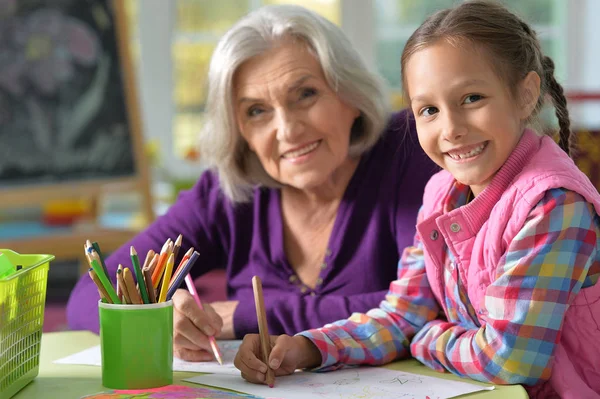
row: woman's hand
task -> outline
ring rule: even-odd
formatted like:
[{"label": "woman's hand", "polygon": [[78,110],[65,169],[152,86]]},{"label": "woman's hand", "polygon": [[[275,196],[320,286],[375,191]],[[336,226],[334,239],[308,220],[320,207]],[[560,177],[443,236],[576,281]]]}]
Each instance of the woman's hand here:
[{"label": "woman's hand", "polygon": [[214,360],[214,356],[212,352],[208,337],[220,334],[223,326],[222,319],[209,304],[203,304],[204,311],[198,307],[194,299],[188,291],[183,289],[178,289],[173,296],[174,313],[173,318],[174,327],[173,336],[173,345],[174,355],[186,361],[209,361]]},{"label": "woman's hand", "polygon": [[[308,339],[302,336],[297,336],[291,337],[287,335],[281,335],[279,336],[270,336],[270,340],[272,348],[269,360],[269,365],[274,372],[275,376],[279,376],[292,374],[297,368],[310,368],[319,366],[321,363],[321,354],[315,345]],[[259,335],[255,334],[249,334],[244,337],[242,344],[235,357],[234,364],[241,372],[242,377],[248,381],[255,383],[266,383],[266,375],[267,367],[265,363],[261,361],[260,340]]]},{"label": "woman's hand", "polygon": [[220,334],[216,335],[218,339],[235,339],[235,332],[233,326],[233,317],[239,301],[220,301],[211,303],[213,309],[220,317],[222,321],[222,328]]}]

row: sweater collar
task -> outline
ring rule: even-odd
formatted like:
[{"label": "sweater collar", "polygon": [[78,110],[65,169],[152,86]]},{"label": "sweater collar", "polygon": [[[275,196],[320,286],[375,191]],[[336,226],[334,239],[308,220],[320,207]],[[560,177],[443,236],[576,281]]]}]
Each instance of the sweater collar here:
[{"label": "sweater collar", "polygon": [[524,168],[539,147],[541,139],[532,129],[525,129],[523,134],[517,145],[503,165],[498,171],[488,186],[476,197],[471,202],[464,206],[459,208],[452,212],[461,212],[469,225],[474,232],[478,231],[488,218],[493,207],[500,199],[502,195],[508,188],[514,179]]}]

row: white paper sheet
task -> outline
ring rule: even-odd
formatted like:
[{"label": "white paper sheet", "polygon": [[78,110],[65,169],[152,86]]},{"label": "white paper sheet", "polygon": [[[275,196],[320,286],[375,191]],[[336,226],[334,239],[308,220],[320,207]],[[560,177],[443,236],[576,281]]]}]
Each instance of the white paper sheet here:
[{"label": "white paper sheet", "polygon": [[[241,343],[241,340],[232,340],[230,341],[225,340],[221,341],[217,341],[223,357],[223,366],[219,365],[217,361],[205,362],[188,362],[175,357],[173,360],[173,371],[197,372],[240,375],[240,372],[234,367],[233,362],[236,353]],[[65,364],[84,365],[101,366],[101,352],[100,345],[98,345],[55,361],[56,364]]]},{"label": "white paper sheet", "polygon": [[184,380],[185,381],[219,387],[271,398],[296,399],[316,398],[323,399],[355,399],[359,398],[378,399],[441,399],[450,398],[469,393],[485,390],[494,390],[493,386],[484,387],[464,382],[460,382],[380,368],[373,368],[369,367],[340,370],[326,373],[297,372],[289,376],[277,377],[274,388],[247,382],[239,376],[229,375],[203,375]]}]

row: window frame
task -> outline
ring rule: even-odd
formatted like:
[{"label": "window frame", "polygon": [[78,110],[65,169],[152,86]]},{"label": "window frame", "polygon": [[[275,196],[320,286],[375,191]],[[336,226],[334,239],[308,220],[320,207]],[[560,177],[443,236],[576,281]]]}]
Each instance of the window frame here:
[{"label": "window frame", "polygon": [[[175,117],[177,112],[173,97],[175,82],[173,76],[173,57],[165,57],[164,54],[172,54],[171,46],[176,35],[176,1],[152,0],[143,0],[143,7],[139,7],[138,35],[140,42],[140,52],[143,56],[138,64],[138,75],[143,118],[146,138],[157,141],[161,149],[160,154],[161,170],[168,175],[180,179],[196,179],[206,167],[201,160],[197,162],[186,161],[175,154],[173,131]],[[341,27],[370,68],[376,69],[376,45],[378,37],[375,27],[375,14],[373,0],[340,0],[340,8]],[[557,41],[560,53],[567,54],[564,60],[557,60],[557,68],[560,80],[565,82],[565,87],[570,87],[570,81],[579,81],[578,66],[574,64],[581,49],[573,44],[573,40],[583,37],[582,32],[589,28],[582,26],[574,16],[581,15],[588,0],[576,0],[572,1],[554,0],[558,4],[563,4],[564,12],[559,17],[564,18],[553,34],[562,39]],[[262,0],[248,0],[249,9],[257,8],[262,4]],[[400,30],[408,36],[414,27],[401,27]],[[399,88],[389,87],[389,93],[397,92]]]}]

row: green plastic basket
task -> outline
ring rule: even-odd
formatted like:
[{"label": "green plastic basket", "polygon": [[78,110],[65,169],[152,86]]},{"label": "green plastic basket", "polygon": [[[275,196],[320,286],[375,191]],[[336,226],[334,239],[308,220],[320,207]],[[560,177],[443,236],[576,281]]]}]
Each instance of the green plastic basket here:
[{"label": "green plastic basket", "polygon": [[39,370],[39,358],[47,283],[47,277],[50,261],[54,259],[53,255],[22,255],[10,250],[0,249],[14,265],[23,266],[20,270],[6,278],[0,279],[0,399],[9,399],[35,378]]}]

